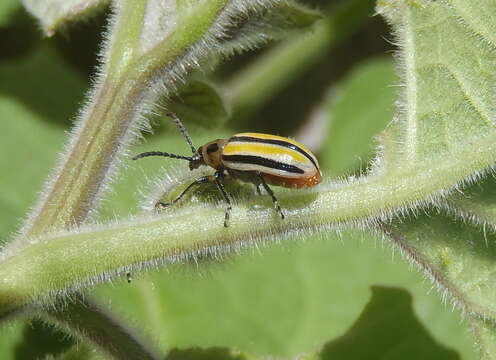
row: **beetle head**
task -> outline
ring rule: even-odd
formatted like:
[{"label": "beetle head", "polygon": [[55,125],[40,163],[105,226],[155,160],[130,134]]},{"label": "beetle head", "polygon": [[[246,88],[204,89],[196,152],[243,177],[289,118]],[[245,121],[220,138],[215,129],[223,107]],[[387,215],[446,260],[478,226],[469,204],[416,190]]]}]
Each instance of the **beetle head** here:
[{"label": "beetle head", "polygon": [[205,164],[202,154],[202,147],[199,147],[191,157],[189,161],[189,166],[190,170],[192,170],[196,169],[200,166]]}]

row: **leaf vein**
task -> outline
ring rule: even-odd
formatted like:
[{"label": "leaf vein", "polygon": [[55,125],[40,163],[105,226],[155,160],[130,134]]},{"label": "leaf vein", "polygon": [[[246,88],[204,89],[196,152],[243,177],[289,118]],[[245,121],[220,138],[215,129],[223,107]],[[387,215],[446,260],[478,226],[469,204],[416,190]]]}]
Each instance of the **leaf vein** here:
[{"label": "leaf vein", "polygon": [[461,25],[462,25],[469,31],[474,34],[478,37],[485,40],[485,42],[491,46],[496,51],[496,38],[491,38],[491,31],[484,31],[484,29],[479,29],[474,23],[473,19],[470,15],[466,13],[458,6],[451,0],[446,0],[446,4],[451,10]]},{"label": "leaf vein", "polygon": [[443,70],[455,81],[463,95],[466,98],[473,108],[486,123],[492,126],[496,125],[495,119],[491,119],[490,111],[483,109],[486,106],[478,100],[478,96],[470,89],[469,81],[463,77],[463,75],[455,70],[447,64],[443,63],[433,63],[422,66],[418,69],[437,68]]}]

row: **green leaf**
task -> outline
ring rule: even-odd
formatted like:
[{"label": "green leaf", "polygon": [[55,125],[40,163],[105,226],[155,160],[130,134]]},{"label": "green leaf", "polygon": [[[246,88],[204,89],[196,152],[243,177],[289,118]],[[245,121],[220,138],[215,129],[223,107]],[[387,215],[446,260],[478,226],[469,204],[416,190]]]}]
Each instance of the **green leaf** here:
[{"label": "green leaf", "polygon": [[329,122],[328,137],[319,161],[323,169],[328,170],[331,177],[339,176],[364,167],[372,155],[374,147],[373,139],[387,124],[393,116],[393,104],[396,93],[393,86],[397,81],[392,62],[390,58],[375,58],[360,64],[338,85],[332,90],[326,105]]},{"label": "green leaf", "polygon": [[[185,86],[180,88],[177,94],[173,95],[170,100],[166,100],[165,108],[169,111],[173,112],[186,124],[191,124],[198,125],[205,128],[215,128],[221,125],[227,118],[229,114],[229,110],[225,100],[214,85],[204,80],[192,79]],[[161,121],[164,121],[162,117]]]},{"label": "green leaf", "polygon": [[[55,161],[57,151],[64,144],[64,129],[51,121],[61,120],[59,116],[67,116],[74,111],[74,106],[80,98],[84,83],[54,52],[51,47],[40,47],[23,59],[13,62],[3,62],[0,66],[0,118],[4,119],[0,144],[0,152],[6,156],[0,156],[0,165],[5,176],[0,176],[0,215],[2,219],[0,223],[0,240],[1,244],[20,226],[19,221],[34,202],[37,192]],[[20,317],[0,329],[0,359],[14,359],[16,355],[31,353],[40,356],[50,352],[57,347],[48,347],[47,352],[40,351],[43,346],[36,346],[33,340],[34,335],[52,334],[51,328],[47,325],[40,327],[39,323],[33,324]],[[45,338],[45,344],[54,344],[53,337]],[[58,107],[58,112],[53,108],[57,106],[57,98],[61,101]],[[33,73],[39,74],[36,79],[31,78]],[[69,110],[72,102],[73,109]],[[29,83],[29,87],[24,86]]]},{"label": "green leaf", "polygon": [[[448,199],[442,205],[452,214],[462,220],[473,224],[477,226],[472,231],[482,232],[486,246],[494,247],[494,233],[496,225],[496,204],[495,189],[496,181],[493,176],[488,176],[467,189],[464,190],[462,194],[456,194]],[[480,353],[481,359],[494,359],[496,339],[496,330],[494,326],[494,314],[489,316],[484,312],[472,317],[471,324],[477,346]],[[479,296],[487,298],[491,303],[492,310],[494,311],[494,297],[487,297],[487,294],[479,294]],[[483,272],[478,273],[478,278],[482,279],[486,276],[485,273],[488,269],[482,268]],[[478,255],[471,252],[463,256],[469,259]],[[472,304],[467,304],[471,308]],[[458,261],[462,261],[461,257]]]},{"label": "green leaf", "polygon": [[[378,9],[394,26],[402,51],[400,67],[405,84],[400,101],[398,117],[385,136],[384,162],[389,169],[396,167],[399,173],[414,169],[418,172],[427,168],[434,169],[439,161],[450,164],[452,173],[462,178],[493,163],[494,157],[491,161],[483,160],[485,149],[478,151],[478,147],[488,141],[494,141],[495,135],[496,111],[493,106],[496,94],[492,85],[496,78],[494,70],[496,63],[495,43],[489,38],[484,38],[478,28],[491,29],[494,25],[494,21],[486,23],[479,10],[472,10],[467,15],[457,8],[458,1],[416,1],[380,1]],[[472,7],[490,12],[494,4],[489,0],[485,0]]]},{"label": "green leaf", "polygon": [[313,25],[318,20],[323,19],[323,15],[317,11],[292,0],[285,0],[280,2],[271,10],[268,19],[265,21],[272,26],[281,28],[281,30],[288,30],[296,28],[304,28]]},{"label": "green leaf", "polygon": [[[441,77],[432,79],[429,65],[421,66],[422,62],[430,62],[436,56],[425,54],[437,46],[454,56],[462,56],[465,62],[459,61],[452,65],[458,67],[465,65],[471,74],[478,67],[476,78],[485,71],[490,79],[493,75],[489,66],[495,59],[496,53],[491,51],[489,44],[469,35],[464,24],[459,22],[452,9],[441,2],[428,2],[423,8],[400,3],[395,20],[407,54],[417,53],[416,62],[406,57],[404,65],[406,84],[404,110],[383,137],[384,155],[370,176],[340,184],[325,183],[311,192],[279,191],[278,196],[287,213],[287,221],[279,222],[273,218],[272,205],[268,199],[241,201],[234,205],[231,226],[228,230],[218,226],[224,212],[223,207],[208,206],[193,204],[166,212],[160,217],[149,216],[115,226],[87,229],[79,233],[48,236],[2,264],[2,271],[12,274],[21,265],[24,270],[22,279],[7,276],[4,292],[13,287],[17,289],[14,300],[6,296],[5,301],[11,303],[27,298],[78,286],[88,278],[103,279],[99,274],[114,274],[132,268],[132,264],[156,264],[155,260],[169,260],[193,256],[201,249],[225,249],[224,245],[253,244],[257,241],[271,239],[278,234],[306,231],[344,222],[366,224],[371,217],[380,218],[391,215],[391,211],[401,211],[406,206],[438,195],[479,171],[494,163],[496,151],[495,130],[471,107],[462,107],[468,104],[467,93],[452,90],[453,97],[445,96],[448,86],[454,86],[451,78]],[[462,38],[462,42],[451,42],[448,50],[435,39],[452,41],[445,38],[446,27]],[[59,258],[70,259],[71,273],[60,270]],[[456,115],[448,104],[457,106],[461,113]],[[444,14],[442,26],[433,20]],[[491,91],[492,87],[483,88],[483,82],[477,91]],[[48,284],[40,279],[48,276],[52,279]],[[431,25],[428,32],[422,25]],[[194,217],[195,227],[190,226]]]},{"label": "green leaf", "polygon": [[[89,82],[59,54],[53,42],[46,41],[39,44],[23,57],[2,62],[0,66],[0,96],[10,99],[24,106],[26,110],[32,113],[31,117],[36,117],[48,121],[64,125],[65,129],[69,125],[84,97],[84,93],[89,86]],[[17,118],[9,114],[4,118],[12,121]],[[58,148],[52,146],[51,151],[55,152]]]},{"label": "green leaf", "polygon": [[172,349],[167,355],[165,360],[246,360],[251,359],[243,355],[231,350],[226,348],[214,347],[212,348],[200,348],[178,349]]},{"label": "green leaf", "polygon": [[287,37],[290,30],[298,30],[309,27],[323,17],[320,13],[308,7],[291,0],[283,0],[275,2],[261,11],[253,7],[244,9],[240,6],[239,19],[236,25],[227,30],[221,42],[224,53],[228,53],[243,51],[247,49],[253,49],[271,40]]},{"label": "green leaf", "polygon": [[[458,316],[440,303],[434,291],[427,296],[428,286],[422,283],[421,276],[412,272],[407,264],[391,260],[394,254],[377,244],[379,240],[364,234],[346,232],[339,238],[326,235],[326,240],[298,237],[296,246],[261,248],[261,255],[249,253],[229,259],[222,264],[205,258],[197,264],[169,267],[164,271],[147,275],[133,274],[133,281],[130,285],[124,281],[96,289],[101,301],[106,302],[123,317],[129,319],[158,343],[163,351],[176,346],[180,348],[221,346],[252,354],[289,357],[303,352],[312,353],[322,344],[346,331],[366,304],[369,294],[369,287],[375,284],[385,284],[407,288],[413,293],[415,313],[436,340],[458,350],[465,359],[471,359],[472,347]],[[173,167],[157,169],[162,160],[140,161],[127,166],[116,184],[115,193],[105,206],[105,216],[110,218],[136,212],[136,191],[128,190],[139,188],[144,179],[161,175],[166,177],[188,166],[180,162]],[[188,148],[181,135],[152,137],[138,148],[136,152],[151,150],[186,152]],[[211,131],[192,135],[194,142],[198,144],[224,134]],[[393,327],[389,336],[394,336],[396,331]],[[343,156],[353,157],[348,151]],[[186,199],[184,207],[192,200]],[[347,269],[345,277],[341,269]]]},{"label": "green leaf", "polygon": [[456,194],[448,199],[442,204],[451,212],[462,219],[481,225],[484,231],[493,231],[496,227],[496,180],[493,176],[489,175],[479,181],[466,189],[460,194]]},{"label": "green leaf", "polygon": [[[5,173],[15,174],[15,176],[2,176],[0,180],[1,189],[12,189],[9,191],[1,191],[0,198],[2,221],[0,225],[0,236],[3,242],[19,225],[19,220],[33,203],[37,195],[36,190],[43,184],[43,180],[48,174],[55,161],[57,149],[64,143],[63,129],[47,122],[15,99],[0,96],[0,116],[4,119],[11,119],[8,129],[9,136],[3,135],[0,147],[4,154],[11,154],[7,156],[0,157],[0,165]],[[37,154],[37,161],[32,161],[34,152]]]},{"label": "green leaf", "polygon": [[[416,219],[405,220],[396,224],[387,230],[396,246],[432,280],[442,294],[443,299],[448,300],[458,307],[475,321],[481,317],[494,322],[496,314],[496,291],[491,280],[496,274],[496,234],[485,232],[476,225],[466,224],[459,220],[454,220],[441,214],[437,215],[431,213]],[[481,340],[481,353],[486,352],[490,354],[485,345],[493,346]],[[493,329],[483,326],[482,334],[487,337]],[[485,357],[491,360],[495,357]]]},{"label": "green leaf", "polygon": [[[293,357],[301,353],[313,353],[323,344],[347,331],[356,320],[369,300],[371,285],[378,284],[408,288],[413,295],[415,314],[437,341],[456,349],[467,359],[471,359],[472,347],[458,316],[439,302],[435,292],[428,293],[429,285],[422,282],[422,276],[412,271],[407,263],[391,260],[393,253],[377,244],[381,241],[368,235],[351,231],[343,233],[341,238],[327,235],[325,239],[297,237],[293,246],[261,248],[257,255],[250,252],[226,260],[222,264],[207,256],[187,266],[171,266],[168,270],[142,276],[135,274],[133,282],[128,285],[124,279],[109,286],[101,286],[95,291],[101,300],[110,303],[118,314],[129,319],[165,350],[171,347],[183,348],[220,346],[259,356]],[[383,337],[394,337],[398,329],[391,327],[382,330]]]},{"label": "green leaf", "polygon": [[[162,261],[200,260],[208,254],[219,256],[229,250],[293,234],[303,234],[349,223],[370,224],[370,220],[382,219],[417,203],[446,192],[473,174],[495,164],[495,132],[490,120],[494,118],[491,107],[494,78],[494,52],[492,41],[483,41],[472,31],[472,27],[461,21],[456,9],[445,2],[384,2],[381,8],[395,25],[403,48],[405,91],[402,99],[403,109],[383,137],[383,154],[370,176],[346,183],[325,183],[311,192],[278,192],[282,205],[289,210],[287,221],[281,222],[272,217],[272,204],[265,200],[240,201],[234,206],[232,227],[225,229],[218,224],[225,210],[210,204],[206,206],[193,205],[165,213],[160,217],[146,217],[106,227],[86,227],[75,233],[66,233],[25,239],[26,247],[17,253],[4,253],[5,259],[1,264],[0,303],[4,311],[24,304],[34,298],[49,297],[70,290],[145,266],[155,266]],[[122,56],[126,51],[111,52],[110,74],[117,93],[108,92],[101,102],[108,105],[98,110],[110,116],[112,127],[97,114],[91,123],[91,136],[79,138],[80,151],[73,151],[74,160],[61,175],[67,176],[65,184],[77,184],[76,188],[59,188],[53,201],[47,201],[47,205],[58,204],[57,211],[33,233],[38,234],[56,224],[72,224],[77,214],[63,207],[75,203],[89,207],[88,189],[94,189],[82,180],[90,179],[95,187],[103,186],[104,173],[92,170],[107,169],[112,158],[103,154],[115,154],[110,147],[120,138],[110,130],[130,125],[120,118],[128,115],[129,95],[137,91],[132,85],[147,84],[147,76],[171,61],[199,39],[209,27],[211,19],[216,19],[219,2],[209,7],[207,13],[191,13],[185,20],[185,27],[196,31],[173,38],[173,48],[156,46],[146,59],[139,58],[146,71],[130,68],[134,62]],[[136,22],[122,21],[133,18],[135,2],[128,2],[129,9],[117,23],[122,31],[140,32]],[[132,40],[118,44],[117,50],[130,50],[131,54],[140,54],[141,48]],[[275,300],[271,306],[265,306],[258,316],[265,320],[269,310],[283,308],[288,304]],[[277,329],[298,331],[304,327],[281,322],[270,323]],[[185,291],[176,310],[196,299],[193,291]],[[95,166],[81,176],[75,170],[77,166]],[[296,262],[289,262],[280,267],[285,274]],[[448,74],[469,74],[463,81]],[[220,323],[226,327],[224,334],[233,334],[230,324]],[[222,321],[222,316],[208,319],[208,324]],[[264,336],[258,327],[253,333],[263,341]],[[268,274],[264,272],[255,277],[259,283]],[[218,295],[208,306],[219,306]],[[90,158],[87,163],[78,158],[82,153]],[[413,254],[429,249],[428,244],[421,243],[422,248]],[[475,258],[474,269],[485,264]],[[180,287],[167,288],[166,293],[177,292]],[[293,352],[280,346],[275,352]],[[340,262],[339,272],[350,267]],[[202,331],[208,336],[217,336],[214,332]],[[253,296],[253,288],[242,296]],[[94,140],[99,146],[87,146]],[[87,217],[83,212],[78,222]],[[483,13],[488,10],[482,1]],[[478,248],[476,257],[483,257]],[[287,280],[294,287],[293,277]],[[286,297],[292,302],[299,298]]]},{"label": "green leaf", "polygon": [[234,75],[227,85],[228,93],[232,99],[233,117],[232,121],[241,122],[259,110],[272,96],[286,87],[324,57],[331,49],[344,40],[366,22],[373,12],[374,0],[349,0],[339,2],[336,6],[334,3],[327,8],[325,18],[314,25],[311,32],[304,33],[291,37],[272,47],[259,56],[251,63],[244,67]]},{"label": "green leaf", "polygon": [[24,316],[19,316],[8,324],[3,323],[0,329],[0,359],[40,359],[52,355],[59,354],[70,346],[74,341],[66,334],[57,329],[53,326],[42,322],[38,319],[29,320]]},{"label": "green leaf", "polygon": [[43,358],[48,355],[56,355],[65,351],[74,344],[74,340],[68,337],[66,333],[35,318],[26,324],[23,335],[22,342],[16,345],[15,354],[18,359],[34,359]]},{"label": "green leaf", "polygon": [[104,354],[114,359],[133,359],[154,360],[160,358],[152,346],[145,341],[142,342],[140,334],[134,334],[132,329],[128,328],[122,321],[104,310],[95,302],[76,294],[72,299],[65,304],[56,304],[57,310],[44,311],[39,314],[45,321],[49,321],[71,334],[76,338],[81,338],[85,339]]},{"label": "green leaf", "polygon": [[[51,46],[41,46],[20,61],[3,62],[0,66],[0,117],[5,120],[3,127],[4,131],[0,143],[1,152],[9,155],[0,157],[0,165],[4,173],[13,175],[0,177],[0,187],[11,191],[0,191],[0,199],[2,220],[0,224],[0,238],[2,242],[19,226],[19,220],[34,203],[38,190],[54,165],[58,151],[64,143],[64,129],[56,123],[67,123],[67,119],[75,113],[76,105],[81,101],[86,85],[77,72],[64,63]],[[31,77],[33,73],[38,74],[35,80]],[[36,161],[32,160],[36,153]]]},{"label": "green leaf", "polygon": [[78,343],[71,348],[67,351],[61,354],[56,356],[48,357],[44,360],[104,360],[109,358],[107,356],[93,349],[84,343]]},{"label": "green leaf", "polygon": [[413,360],[422,359],[450,360],[461,359],[457,353],[437,343],[417,319],[412,307],[412,296],[405,290],[380,286],[373,286],[372,291],[372,297],[360,316],[350,329],[342,336],[324,345],[319,357],[323,360],[330,359],[352,360],[371,359],[409,359]]},{"label": "green leaf", "polygon": [[37,18],[41,25],[46,36],[51,36],[62,27],[73,21],[82,21],[87,19],[103,9],[111,0],[22,0],[25,7],[30,12]]},{"label": "green leaf", "polygon": [[[494,2],[482,1],[476,6],[468,6],[459,1],[439,2],[416,1],[407,3],[382,1],[379,8],[395,26],[404,52],[402,57],[405,74],[406,87],[403,94],[402,114],[384,135],[383,165],[382,172],[400,174],[409,168],[424,172],[433,171],[442,164],[453,163],[451,174],[463,172],[462,168],[476,165],[471,173],[467,173],[464,179],[474,179],[485,170],[478,156],[486,150],[478,148],[486,141],[494,142],[495,109],[493,105],[496,94],[491,84],[495,79],[494,67],[496,63],[494,38],[488,33],[496,25],[484,13],[494,10]],[[491,347],[492,329],[480,323],[479,318],[495,319],[495,293],[488,284],[494,272],[494,234],[485,232],[485,225],[492,216],[492,205],[488,205],[488,200],[466,199],[457,196],[446,201],[450,211],[484,226],[465,225],[440,215],[397,223],[391,233],[394,240],[408,258],[427,274],[439,288],[442,294],[470,316],[482,358],[495,358]],[[494,164],[493,160],[486,163],[487,167]]]},{"label": "green leaf", "polygon": [[495,358],[494,356],[496,352],[496,328],[494,324],[494,320],[490,319],[472,319],[472,330],[475,336],[477,349],[479,350],[480,360],[490,360]]},{"label": "green leaf", "polygon": [[10,25],[13,21],[13,16],[20,8],[20,4],[19,0],[3,0],[0,4],[0,29],[5,26],[6,26]]},{"label": "green leaf", "polygon": [[22,342],[26,324],[22,319],[15,319],[7,324],[4,323],[0,328],[0,359],[15,359],[15,353],[17,345]]},{"label": "green leaf", "polygon": [[[0,185],[2,189],[0,196],[0,212],[2,219],[0,226],[0,238],[3,242],[19,225],[19,220],[33,204],[36,194],[56,159],[57,152],[63,145],[65,138],[64,129],[57,122],[67,122],[67,117],[75,111],[75,106],[81,98],[86,85],[75,70],[70,68],[50,46],[41,46],[19,62],[5,62],[0,65],[0,75],[3,80],[0,85],[0,117],[5,120],[3,125],[4,135],[0,144],[1,153],[9,155],[0,157],[0,165],[7,176],[0,177]],[[48,354],[55,354],[68,345],[69,338],[67,334],[61,335],[60,331],[52,331],[53,326],[35,321],[34,323],[28,322],[22,331],[22,322],[18,321],[19,325],[5,328],[0,333],[0,358],[5,359],[14,358],[14,353],[20,354],[20,358],[40,358]],[[33,73],[39,73],[35,80],[31,77]],[[29,83],[30,87],[19,85]]]}]

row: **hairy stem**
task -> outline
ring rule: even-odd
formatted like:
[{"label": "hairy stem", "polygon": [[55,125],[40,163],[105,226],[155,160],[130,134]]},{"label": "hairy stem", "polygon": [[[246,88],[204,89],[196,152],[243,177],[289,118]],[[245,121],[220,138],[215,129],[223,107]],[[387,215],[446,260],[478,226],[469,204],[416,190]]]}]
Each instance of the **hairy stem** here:
[{"label": "hairy stem", "polygon": [[119,14],[118,19],[119,23],[116,27],[113,34],[113,43],[111,44],[107,62],[105,66],[108,73],[108,77],[114,78],[118,78],[123,75],[131,62],[138,56],[137,52],[140,36],[142,31],[144,18],[148,0],[135,0],[133,1],[125,1],[118,10]]},{"label": "hairy stem", "polygon": [[[82,117],[81,125],[75,134],[61,167],[53,177],[53,181],[37,213],[33,215],[27,234],[32,237],[52,229],[68,228],[81,224],[95,207],[95,203],[109,179],[110,174],[119,154],[130,140],[130,129],[134,128],[142,111],[142,105],[145,101],[150,101],[150,84],[154,82],[165,68],[170,67],[208,30],[227,1],[215,1],[205,2],[201,8],[183,17],[179,28],[147,52],[139,57],[133,56],[139,31],[136,24],[126,22],[128,13],[144,11],[145,5],[140,2],[127,1],[123,7],[123,18],[118,18],[115,35],[111,42],[110,59],[103,81],[94,94],[92,103]],[[142,21],[139,16],[133,22]],[[116,36],[123,36],[123,41]]]},{"label": "hairy stem", "polygon": [[196,255],[227,251],[262,240],[269,240],[278,235],[314,231],[333,224],[368,222],[372,216],[378,219],[385,217],[409,204],[435,197],[439,192],[457,184],[473,173],[493,164],[496,146],[491,135],[479,142],[481,148],[489,151],[463,153],[456,154],[457,163],[427,164],[423,168],[414,170],[405,169],[394,178],[387,176],[373,176],[341,185],[324,184],[312,192],[285,191],[278,196],[281,204],[286,210],[287,220],[279,220],[268,200],[264,203],[268,208],[264,211],[252,208],[251,201],[240,201],[233,209],[230,227],[225,229],[221,223],[224,212],[224,207],[189,205],[173,209],[160,217],[150,216],[106,227],[83,229],[79,232],[48,236],[31,240],[31,245],[5,259],[0,265],[0,273],[4,274],[0,282],[0,313],[11,310],[32,300],[56,294],[106,280],[117,274],[124,274],[128,269],[138,270],[144,266],[157,266],[162,263],[184,260]]},{"label": "hairy stem", "polygon": [[[227,0],[205,2],[201,8],[184,16],[181,20],[181,27],[165,38],[156,46],[143,54],[138,53],[139,41],[143,30],[145,13],[149,2],[145,0],[126,0],[116,7],[115,24],[111,33],[109,47],[98,85],[90,97],[89,105],[83,110],[61,165],[56,169],[41,201],[25,228],[25,234],[30,237],[37,237],[46,232],[79,226],[86,220],[108,182],[119,155],[131,140],[132,134],[143,111],[143,103],[151,100],[150,86],[165,68],[171,68],[210,28]],[[44,314],[87,338],[115,357],[122,359],[150,359],[156,357],[116,320],[105,314],[90,301],[77,294],[75,302],[63,308],[56,307],[45,310]],[[14,291],[9,295],[11,299],[18,298],[18,293]],[[14,311],[19,307],[13,307],[2,314]],[[26,245],[22,237],[17,240]]]}]

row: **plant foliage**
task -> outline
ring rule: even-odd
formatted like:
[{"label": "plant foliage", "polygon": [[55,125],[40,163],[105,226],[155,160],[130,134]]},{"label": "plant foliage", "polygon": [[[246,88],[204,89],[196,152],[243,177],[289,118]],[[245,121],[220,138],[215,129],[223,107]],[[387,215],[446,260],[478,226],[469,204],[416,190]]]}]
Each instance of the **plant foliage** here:
[{"label": "plant foliage", "polygon": [[[6,54],[0,63],[0,115],[4,125],[0,211],[4,219],[0,232],[5,241],[0,256],[0,358],[100,359],[259,359],[267,356],[300,357],[305,359],[360,358],[495,359],[496,347],[496,296],[492,281],[496,270],[495,181],[491,175],[496,159],[496,25],[494,0],[338,0],[322,10],[290,0],[23,0],[24,6],[39,22],[44,34],[53,38],[35,41],[22,54]],[[194,175],[183,164],[145,160],[133,164],[128,154],[157,148],[176,153],[188,152],[176,129],[162,125],[164,113],[174,109],[191,129],[196,146],[241,130],[295,133],[319,152],[325,181],[309,191],[279,189],[276,191],[288,217],[283,222],[272,209],[271,199],[255,196],[254,188],[242,184],[230,184],[228,189],[235,197],[230,228],[222,227],[224,204],[209,190],[195,192],[182,203],[159,214],[153,209],[154,202],[172,196],[189,184]],[[91,84],[66,50],[79,47],[57,35],[107,9],[107,18],[97,71]],[[358,50],[353,42],[371,32],[376,40],[386,35],[394,43],[396,72],[384,49],[369,44]],[[12,2],[0,6],[0,31],[12,31],[13,18],[28,16]],[[373,30],[382,19],[390,26],[390,36]],[[335,61],[343,53],[353,58],[353,68]],[[145,134],[146,142],[135,144],[142,132],[155,127],[156,135]],[[389,256],[399,253],[404,260],[392,263]],[[67,120],[76,114],[68,136],[63,132],[69,127]],[[366,46],[375,49],[381,56],[370,56]],[[124,281],[129,272],[133,278],[131,285]],[[142,274],[143,269],[166,269]]]}]

